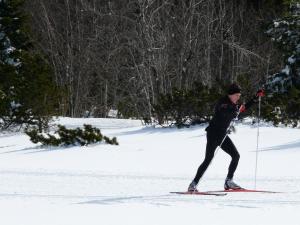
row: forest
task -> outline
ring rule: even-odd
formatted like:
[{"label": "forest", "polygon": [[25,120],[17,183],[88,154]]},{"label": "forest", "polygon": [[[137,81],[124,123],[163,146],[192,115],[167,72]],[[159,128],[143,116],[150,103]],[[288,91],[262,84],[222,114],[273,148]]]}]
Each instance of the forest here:
[{"label": "forest", "polygon": [[[0,107],[1,129],[20,124],[43,126],[54,116],[79,117],[110,117],[142,119],[147,123],[157,123],[162,124],[172,120],[178,125],[189,125],[208,121],[213,113],[213,105],[218,97],[224,94],[228,85],[236,82],[242,87],[242,101],[249,99],[261,88],[265,89],[266,95],[262,102],[262,117],[276,125],[281,124],[299,126],[300,110],[300,2],[293,0],[239,1],[225,0],[50,0],[0,0]],[[246,115],[255,116],[257,112],[255,108]]]}]

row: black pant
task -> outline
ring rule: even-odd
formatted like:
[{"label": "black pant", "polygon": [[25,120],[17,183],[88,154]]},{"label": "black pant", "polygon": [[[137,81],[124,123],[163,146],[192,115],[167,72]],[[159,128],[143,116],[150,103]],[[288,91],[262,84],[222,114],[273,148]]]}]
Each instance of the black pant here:
[{"label": "black pant", "polygon": [[[209,131],[207,133],[207,141],[205,158],[201,165],[199,167],[197,171],[197,173],[194,179],[194,181],[197,185],[204,173],[208,167],[214,156],[215,151],[218,145],[219,146],[220,145],[222,141],[225,136],[225,134],[217,134],[213,132]],[[227,178],[232,179],[235,171],[237,167],[240,156],[235,146],[229,137],[227,136],[221,146],[222,149],[231,156],[232,159],[228,170]]]}]

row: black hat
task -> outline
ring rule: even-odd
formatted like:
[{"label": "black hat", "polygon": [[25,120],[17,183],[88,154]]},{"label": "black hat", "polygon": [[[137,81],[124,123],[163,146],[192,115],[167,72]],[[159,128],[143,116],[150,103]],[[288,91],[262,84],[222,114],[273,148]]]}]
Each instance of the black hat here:
[{"label": "black hat", "polygon": [[228,95],[236,94],[237,93],[241,93],[241,89],[240,86],[235,83],[234,83],[230,85],[228,89]]}]

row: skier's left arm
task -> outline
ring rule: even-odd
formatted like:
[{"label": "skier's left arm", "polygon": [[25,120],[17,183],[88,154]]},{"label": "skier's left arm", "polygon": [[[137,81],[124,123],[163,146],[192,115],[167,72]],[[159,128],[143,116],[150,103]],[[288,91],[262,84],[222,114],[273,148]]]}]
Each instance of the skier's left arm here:
[{"label": "skier's left arm", "polygon": [[259,89],[261,90],[258,90],[254,97],[253,97],[246,103],[241,105],[239,109],[240,113],[242,113],[249,109],[253,104],[257,102],[258,98],[261,97],[265,96],[265,93],[263,89]]}]

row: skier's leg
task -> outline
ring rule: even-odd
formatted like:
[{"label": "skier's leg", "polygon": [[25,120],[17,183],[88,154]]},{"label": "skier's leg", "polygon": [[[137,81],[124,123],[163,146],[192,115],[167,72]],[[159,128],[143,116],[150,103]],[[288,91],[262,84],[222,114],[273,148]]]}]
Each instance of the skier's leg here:
[{"label": "skier's leg", "polygon": [[239,161],[240,155],[237,150],[235,146],[229,137],[227,136],[224,141],[221,147],[224,151],[230,155],[232,159],[228,169],[228,173],[227,177],[228,179],[232,179],[236,170],[237,166]]},{"label": "skier's leg", "polygon": [[196,184],[198,184],[199,181],[208,167],[214,156],[214,153],[217,146],[216,141],[212,136],[211,134],[207,133],[207,140],[206,151],[205,158],[201,165],[200,165],[198,169],[195,177],[193,181]]}]

